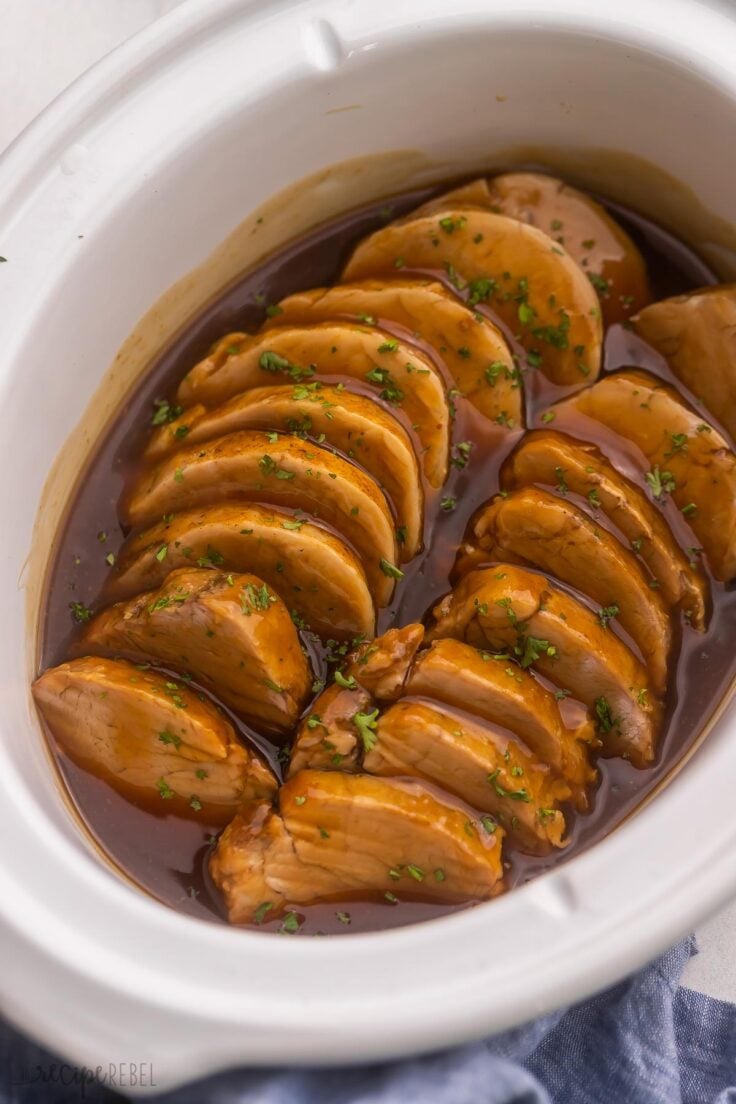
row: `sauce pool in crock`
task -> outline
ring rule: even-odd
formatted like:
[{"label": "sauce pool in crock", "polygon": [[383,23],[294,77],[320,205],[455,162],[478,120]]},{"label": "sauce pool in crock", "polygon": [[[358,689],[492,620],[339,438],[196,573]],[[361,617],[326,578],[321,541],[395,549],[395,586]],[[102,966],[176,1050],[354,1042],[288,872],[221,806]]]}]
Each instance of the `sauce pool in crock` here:
[{"label": "sauce pool in crock", "polygon": [[[70,613],[70,602],[98,609],[111,569],[126,535],[118,517],[119,502],[149,435],[153,400],[171,393],[181,378],[225,331],[253,330],[263,323],[266,307],[296,290],[334,282],[356,241],[433,195],[427,190],[394,197],[345,215],[288,244],[226,290],[184,329],[151,367],[108,426],[79,480],[53,553],[42,629],[39,670],[64,660],[78,630]],[[508,888],[524,883],[552,865],[567,861],[613,829],[663,780],[692,745],[732,682],[736,668],[733,644],[736,621],[736,593],[709,576],[714,610],[706,637],[684,626],[675,678],[671,679],[666,701],[666,719],[655,765],[641,771],[622,759],[599,759],[600,781],[590,813],[575,817],[568,845],[564,852],[536,858],[514,852],[506,861]],[[225,921],[223,906],[207,875],[207,860],[222,824],[182,818],[153,802],[125,796],[72,761],[50,741],[59,772],[82,821],[98,845],[126,875],[160,901],[190,915],[214,921]],[[378,631],[424,619],[436,600],[448,592],[454,557],[472,513],[498,490],[498,470],[522,433],[491,434],[468,404],[458,413],[455,440],[475,439],[472,467],[452,470],[442,494],[457,501],[453,511],[441,510],[437,494],[428,500],[424,551],[406,566],[406,578],[392,605],[380,612]],[[613,204],[605,204],[638,245],[646,261],[655,300],[716,281],[714,276],[692,251],[652,223]],[[457,911],[460,907],[403,900],[395,904],[378,901],[348,900],[299,907],[302,934],[345,933],[398,926]],[[693,401],[662,360],[622,325],[613,325],[606,335],[603,375],[623,366],[638,365],[669,381]],[[538,414],[566,392],[537,373],[525,381],[527,425],[539,425]],[[567,430],[597,443],[615,463],[621,446],[615,435],[586,425]],[[228,713],[243,740],[261,749],[279,774],[282,769],[275,746]],[[313,637],[305,640],[319,677],[329,670],[325,650]],[[679,511],[668,502],[664,512],[676,535],[682,522]],[[280,917],[259,929],[279,929]]]}]

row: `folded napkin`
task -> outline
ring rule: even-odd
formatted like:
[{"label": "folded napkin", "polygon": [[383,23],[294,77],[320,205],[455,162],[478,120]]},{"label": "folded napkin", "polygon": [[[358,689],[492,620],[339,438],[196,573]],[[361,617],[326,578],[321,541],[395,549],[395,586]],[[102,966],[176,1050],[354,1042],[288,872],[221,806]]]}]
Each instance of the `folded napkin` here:
[{"label": "folded napkin", "polygon": [[[414,1059],[349,1069],[233,1070],[168,1093],[146,1098],[156,1104],[736,1104],[736,1007],[679,986],[683,965],[696,950],[693,937],[678,945],[637,974],[593,998],[478,1043]],[[61,1061],[0,1022],[0,1104],[114,1104],[125,1099],[102,1086],[51,1083],[43,1074]]]}]

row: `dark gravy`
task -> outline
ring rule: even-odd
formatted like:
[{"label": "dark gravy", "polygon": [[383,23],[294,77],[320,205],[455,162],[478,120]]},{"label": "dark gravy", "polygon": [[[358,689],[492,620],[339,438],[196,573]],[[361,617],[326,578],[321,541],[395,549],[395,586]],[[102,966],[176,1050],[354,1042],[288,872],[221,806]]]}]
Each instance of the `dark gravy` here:
[{"label": "dark gravy", "polygon": [[[40,653],[40,670],[64,660],[76,631],[70,612],[70,601],[98,609],[110,569],[107,557],[116,557],[126,535],[118,519],[118,503],[150,433],[153,399],[171,394],[181,377],[228,330],[255,330],[265,318],[265,306],[293,292],[334,281],[357,240],[430,197],[426,189],[357,210],[319,228],[277,252],[210,303],[168,347],[124,403],[80,477],[59,536],[49,577]],[[676,677],[671,680],[658,762],[648,770],[637,770],[623,760],[598,760],[600,782],[591,813],[573,818],[569,847],[561,854],[536,858],[515,854],[510,857],[507,882],[510,888],[577,854],[611,831],[663,780],[696,739],[736,674],[736,592],[710,579],[714,611],[705,637],[683,626]],[[128,799],[72,762],[50,742],[65,785],[86,828],[110,858],[128,876],[157,899],[192,916],[219,922],[225,919],[219,896],[209,883],[206,863],[220,825],[186,819],[145,801]],[[457,498],[457,508],[449,514],[439,509],[439,495],[428,496],[424,551],[410,563],[394,604],[380,613],[379,630],[424,618],[436,600],[450,589],[449,574],[470,515],[498,489],[498,469],[523,432],[492,433],[468,404],[458,411],[453,440],[475,439],[471,463],[463,470],[452,470],[441,495]],[[634,213],[606,204],[641,248],[647,263],[655,300],[717,280],[696,255],[667,233]],[[361,900],[299,907],[302,934],[340,933],[400,926],[455,911],[459,908],[406,900],[395,904]],[[606,338],[604,372],[635,363],[674,383],[664,362],[623,326],[612,326]],[[530,370],[525,375],[527,425],[539,425],[539,413],[566,392]],[[579,436],[594,440],[625,472],[627,465],[618,440],[603,432],[595,436],[581,426]],[[280,772],[277,748],[232,717],[244,741],[256,743]],[[319,677],[329,669],[324,649],[313,638],[307,641]],[[682,515],[670,502],[665,513],[677,536],[682,532]],[[279,930],[282,920],[275,919],[259,930]]]}]

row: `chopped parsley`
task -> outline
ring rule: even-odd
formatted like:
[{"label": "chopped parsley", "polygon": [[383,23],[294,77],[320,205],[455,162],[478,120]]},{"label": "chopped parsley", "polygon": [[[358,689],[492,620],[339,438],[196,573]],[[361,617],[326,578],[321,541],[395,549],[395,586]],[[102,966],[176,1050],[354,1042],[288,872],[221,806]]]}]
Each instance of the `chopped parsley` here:
[{"label": "chopped parsley", "polygon": [[277,464],[269,454],[264,454],[259,461],[259,467],[264,474],[268,476],[275,475],[276,479],[287,480],[295,479],[295,473],[282,468]]},{"label": "chopped parsley", "polygon": [[272,351],[264,351],[259,358],[259,365],[262,370],[277,373],[283,373],[288,375],[292,380],[297,381],[314,374],[315,369],[311,366],[304,368],[288,361],[289,360]]},{"label": "chopped parsley", "polygon": [[80,623],[83,623],[89,620],[92,616],[92,610],[80,602],[71,602],[69,605],[75,620]]},{"label": "chopped parsley", "polygon": [[513,609],[510,596],[505,598],[496,600],[494,604],[500,607],[506,609],[508,618],[512,625],[517,625],[517,617],[515,612]]},{"label": "chopped parsley", "polygon": [[514,649],[515,655],[519,658],[520,666],[524,669],[528,668],[540,658],[545,655],[553,659],[556,655],[556,648],[547,640],[531,636],[520,636]]},{"label": "chopped parsley", "polygon": [[457,271],[452,263],[445,261],[444,263],[444,267],[447,274],[447,279],[456,290],[462,290],[466,288],[467,284],[465,280]]},{"label": "chopped parsley", "polygon": [[468,465],[470,458],[470,454],[473,447],[473,442],[469,441],[465,441],[454,444],[452,449],[451,462],[452,466],[460,470],[464,469]]},{"label": "chopped parsley", "polygon": [[183,709],[187,708],[187,704],[180,692],[183,688],[176,683],[167,681],[164,684],[163,688],[165,692],[171,699],[174,705],[178,708]]},{"label": "chopped parsley", "polygon": [[524,300],[519,303],[517,311],[519,321],[524,325],[529,325],[536,316],[536,312],[532,306]]},{"label": "chopped parsley", "polygon": [[569,488],[565,478],[565,470],[560,466],[554,467],[557,480],[556,489],[563,495],[567,495]]},{"label": "chopped parsley", "polygon": [[342,688],[351,690],[357,688],[357,683],[355,677],[352,675],[346,677],[340,670],[336,670],[334,674],[334,680],[336,684]]},{"label": "chopped parsley", "polygon": [[491,785],[498,796],[521,801],[525,803],[531,802],[531,798],[528,792],[524,787],[517,790],[509,790],[498,781],[498,777],[500,773],[500,768],[496,768],[495,770],[487,775],[487,782]]},{"label": "chopped parsley", "polygon": [[468,285],[469,296],[468,299],[468,305],[472,307],[483,301],[487,301],[495,293],[497,286],[496,281],[490,278],[484,278],[482,277],[471,280]]},{"label": "chopped parsley", "polygon": [[162,799],[172,799],[174,795],[173,791],[163,777],[160,777],[156,783],[156,788],[159,794]]},{"label": "chopped parsley", "polygon": [[685,433],[667,433],[671,440],[671,448],[665,455],[665,460],[678,452],[687,450],[688,435]]},{"label": "chopped parsley", "polygon": [[243,588],[241,592],[241,610],[246,616],[250,616],[255,611],[264,611],[269,609],[271,604],[277,602],[277,597],[269,592],[267,585],[264,582],[259,588],[253,583],[248,583]]},{"label": "chopped parsley", "polygon": [[395,405],[401,402],[404,397],[404,393],[393,378],[388,370],[379,366],[375,365],[369,372],[365,373],[365,378],[370,382],[383,386],[379,396],[385,401]]},{"label": "chopped parsley", "polygon": [[158,738],[163,744],[172,745],[177,749],[179,748],[182,742],[181,738],[171,733],[167,729],[158,734]]},{"label": "chopped parsley", "polygon": [[608,281],[598,274],[589,272],[587,274],[591,283],[600,296],[607,296],[610,292],[610,286]]},{"label": "chopped parsley", "polygon": [[454,233],[455,230],[462,229],[465,225],[468,219],[464,216],[460,216],[456,218],[449,216],[439,219],[439,226],[445,233],[450,234]]},{"label": "chopped parsley", "polygon": [[302,922],[294,911],[290,911],[285,916],[280,929],[281,932],[289,934],[295,934],[299,929]]},{"label": "chopped parsley", "polygon": [[488,365],[484,371],[484,377],[491,387],[495,387],[497,380],[502,374],[507,371],[505,363],[501,361],[494,361]]},{"label": "chopped parsley", "polygon": [[666,492],[672,494],[676,487],[676,483],[671,473],[668,471],[661,472],[657,464],[651,471],[646,473],[645,478],[647,484],[651,490],[654,498],[661,500]]},{"label": "chopped parsley", "polygon": [[357,712],[352,719],[358,731],[363,744],[364,751],[369,752],[375,747],[378,738],[376,733],[377,721],[379,712],[377,708],[370,713]]},{"label": "chopped parsley", "polygon": [[224,564],[224,556],[212,546],[208,544],[206,554],[198,558],[196,562],[199,567],[212,567]]},{"label": "chopped parsley", "polygon": [[154,426],[158,426],[170,423],[180,416],[183,412],[183,407],[171,404],[165,399],[156,399],[153,403],[155,410],[150,423]]},{"label": "chopped parsley", "polygon": [[620,613],[620,607],[614,603],[609,606],[604,607],[599,610],[597,615],[602,626],[602,627],[607,628],[611,620],[617,617]]},{"label": "chopped parsley", "polygon": [[531,332],[533,336],[537,339],[545,342],[560,350],[565,350],[569,348],[569,340],[570,320],[569,316],[564,310],[560,310],[561,319],[557,326],[548,325],[534,328]]},{"label": "chopped parsley", "polygon": [[282,694],[285,692],[283,687],[282,687],[269,678],[262,679],[262,683],[266,688],[271,690],[276,693]]},{"label": "chopped parsley", "polygon": [[398,580],[402,579],[404,576],[404,572],[385,558],[381,558],[379,566],[382,572],[389,577]]},{"label": "chopped parsley", "polygon": [[604,733],[608,733],[619,724],[618,720],[614,717],[610,705],[605,697],[602,696],[595,699],[594,705],[598,730]]}]

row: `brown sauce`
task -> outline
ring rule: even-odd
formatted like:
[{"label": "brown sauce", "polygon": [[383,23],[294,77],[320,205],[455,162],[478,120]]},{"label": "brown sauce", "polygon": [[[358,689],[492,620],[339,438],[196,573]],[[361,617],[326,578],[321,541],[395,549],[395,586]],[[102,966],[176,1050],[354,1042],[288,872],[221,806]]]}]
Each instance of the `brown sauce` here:
[{"label": "brown sauce", "polygon": [[[118,517],[119,501],[148,438],[153,400],[171,394],[184,373],[228,330],[255,330],[263,322],[265,306],[297,290],[334,282],[352,247],[360,238],[430,197],[426,189],[355,211],[289,244],[210,303],[170,345],[122,406],[81,476],[58,539],[49,576],[39,670],[63,661],[76,634],[69,603],[77,601],[96,610],[103,603],[111,553],[116,558],[125,536]],[[600,781],[590,814],[572,817],[569,844],[564,853],[536,858],[509,852],[506,881],[510,888],[579,853],[612,830],[662,781],[694,742],[735,676],[736,592],[710,579],[713,607],[708,634],[704,636],[684,625],[672,662],[680,652],[667,697],[667,720],[660,739],[658,761],[648,770],[638,770],[622,759],[598,760]],[[87,830],[118,867],[155,898],[187,914],[210,920],[225,920],[221,899],[208,880],[207,861],[219,824],[179,817],[153,803],[128,798],[72,762],[50,741],[63,781]],[[455,556],[472,513],[498,490],[498,469],[523,433],[492,428],[467,404],[459,404],[452,440],[474,440],[470,463],[462,471],[452,468],[440,496],[457,499],[454,511],[441,511],[437,492],[427,494],[425,550],[409,564],[393,605],[380,612],[378,631],[424,619],[436,601],[449,590]],[[636,214],[609,203],[605,204],[635,240],[647,261],[654,300],[717,280],[697,256],[664,231]],[[340,933],[398,926],[457,911],[459,907],[404,900],[397,903],[347,900],[299,907],[303,934]],[[691,402],[696,399],[672,378],[664,361],[622,326],[612,326],[605,341],[604,373],[632,364],[644,367],[675,385]],[[596,443],[623,473],[634,473],[633,458],[623,441],[582,416],[571,423],[550,425]],[[527,426],[540,425],[538,415],[567,392],[530,369],[524,375]],[[229,714],[243,739],[263,750],[279,771],[277,748]],[[668,502],[665,515],[681,545],[695,544],[679,510]],[[306,640],[318,678],[328,670],[324,647],[314,638]],[[279,930],[280,919],[263,924],[262,930]],[[398,326],[384,325],[398,337],[408,336]]]}]

